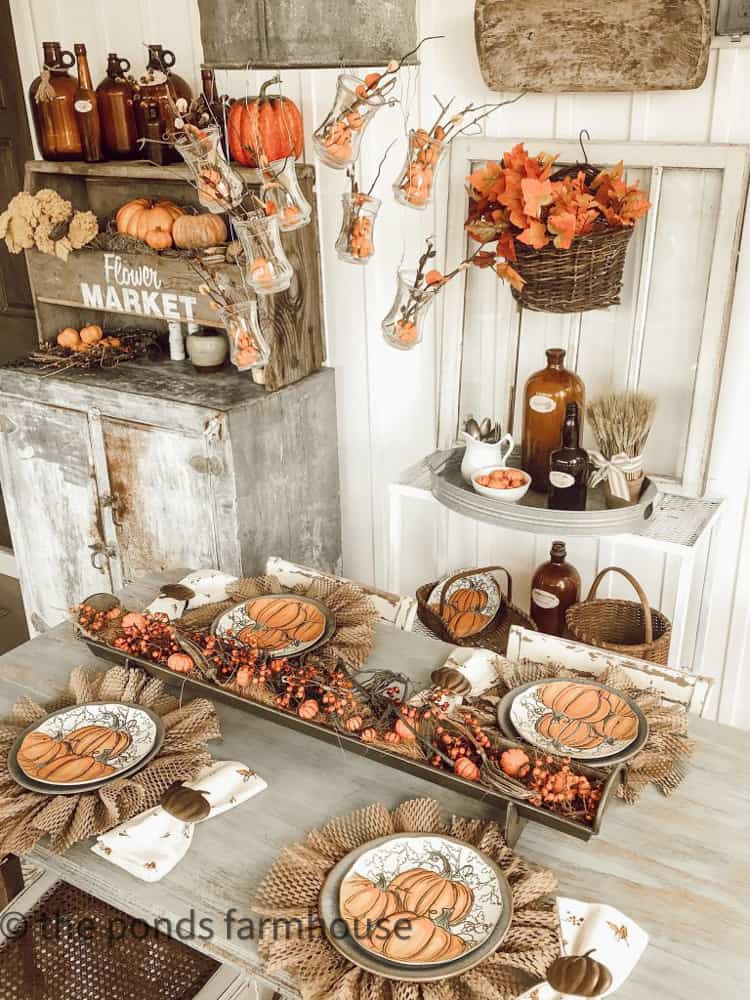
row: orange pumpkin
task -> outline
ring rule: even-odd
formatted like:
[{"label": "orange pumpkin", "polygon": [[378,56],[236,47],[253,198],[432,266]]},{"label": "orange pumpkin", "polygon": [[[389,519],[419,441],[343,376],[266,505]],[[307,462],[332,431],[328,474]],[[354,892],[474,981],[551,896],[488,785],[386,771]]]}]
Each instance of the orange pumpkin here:
[{"label": "orange pumpkin", "polygon": [[134,628],[139,631],[144,631],[146,627],[146,619],[144,615],[136,612],[128,612],[122,619],[121,624],[123,628]]},{"label": "orange pumpkin", "polygon": [[416,735],[414,730],[414,726],[407,725],[403,720],[397,719],[394,726],[394,730],[399,739],[405,742],[416,741]]},{"label": "orange pumpkin", "polygon": [[454,764],[454,771],[458,776],[470,781],[478,781],[480,777],[480,769],[469,757],[459,757]]},{"label": "orange pumpkin", "polygon": [[313,699],[307,699],[298,707],[298,714],[302,719],[311,720],[317,716],[319,711],[319,704]]},{"label": "orange pumpkin", "polygon": [[246,606],[247,614],[254,620],[274,629],[294,629],[312,619],[315,612],[320,616],[320,612],[313,606],[302,603],[292,598],[279,597],[271,599],[263,598],[256,598],[249,601]]},{"label": "orange pumpkin", "polygon": [[169,236],[171,245],[173,223],[175,219],[184,214],[184,210],[169,201],[159,201],[153,204],[145,198],[140,198],[126,203],[118,211],[115,220],[117,232],[123,234],[146,241],[148,236],[156,230],[164,230]]},{"label": "orange pumpkin", "polygon": [[176,247],[186,249],[196,249],[212,247],[226,242],[228,238],[228,231],[223,216],[209,212],[196,215],[185,214],[174,220],[172,231],[172,237]]},{"label": "orange pumpkin", "polygon": [[607,692],[607,696],[612,712],[616,714],[628,717],[633,715],[632,709],[624,699],[613,692]]},{"label": "orange pumpkin", "polygon": [[592,749],[601,745],[603,738],[587,721],[572,719],[556,718],[554,714],[550,713],[543,716],[536,724],[536,728],[539,733],[549,739],[571,749]]},{"label": "orange pumpkin", "polygon": [[632,713],[628,716],[614,714],[610,715],[603,721],[596,724],[594,728],[602,736],[609,739],[620,740],[627,740],[635,737],[638,730],[638,723],[636,718]]},{"label": "orange pumpkin", "polygon": [[377,737],[377,731],[373,728],[367,728],[362,730],[360,734],[360,739],[364,742],[373,742]]},{"label": "orange pumpkin", "polygon": [[319,620],[306,622],[294,629],[290,634],[291,638],[301,642],[312,642],[319,638],[323,629],[323,623],[322,618]]},{"label": "orange pumpkin", "polygon": [[87,345],[93,345],[102,340],[103,336],[102,328],[97,325],[93,324],[83,327],[80,331],[80,340]]},{"label": "orange pumpkin", "polygon": [[258,167],[261,160],[272,162],[290,157],[298,158],[303,151],[304,139],[302,115],[296,104],[287,97],[268,95],[267,90],[279,80],[273,77],[262,85],[258,97],[235,101],[230,108],[227,123],[229,149],[233,160],[245,166]]},{"label": "orange pumpkin", "polygon": [[481,590],[466,588],[461,588],[454,591],[448,599],[449,603],[455,608],[461,611],[474,611],[481,612],[486,608],[488,601],[488,597],[487,593]]},{"label": "orange pumpkin", "polygon": [[238,636],[239,640],[244,643],[259,648],[273,651],[281,649],[289,644],[289,637],[286,632],[278,629],[257,629],[251,626],[241,631]]},{"label": "orange pumpkin", "polygon": [[450,879],[451,870],[447,860],[443,855],[438,855],[443,865],[443,873],[439,874],[432,870],[417,868],[402,872],[389,882],[388,888],[399,893],[403,901],[404,908],[421,916],[439,917],[444,914],[449,924],[456,924],[464,920],[472,909],[474,898],[472,890],[462,882]]},{"label": "orange pumpkin", "polygon": [[397,892],[379,886],[369,879],[355,874],[351,877],[346,879],[342,885],[340,895],[340,905],[341,913],[345,920],[359,920],[376,922],[402,909],[401,901]]},{"label": "orange pumpkin", "polygon": [[145,237],[145,242],[153,249],[158,251],[168,249],[172,247],[172,235],[164,228],[158,227],[149,231]]},{"label": "orange pumpkin", "polygon": [[69,744],[63,741],[58,741],[46,734],[37,732],[27,735],[22,742],[18,752],[18,763],[23,769],[37,768],[51,762],[64,755],[70,754],[71,750]]},{"label": "orange pumpkin", "polygon": [[489,618],[481,613],[473,611],[456,611],[449,620],[446,620],[446,626],[450,634],[457,638],[464,638],[475,634],[482,630],[489,623]]},{"label": "orange pumpkin", "polygon": [[466,945],[463,939],[437,924],[427,917],[415,913],[405,908],[389,915],[380,922],[369,939],[374,950],[393,960],[410,963],[449,961],[459,956],[465,950]]},{"label": "orange pumpkin", "polygon": [[538,696],[545,706],[551,709],[556,713],[567,716],[569,719],[584,720],[592,724],[603,720],[611,713],[611,706],[606,692],[596,688],[574,682],[566,683],[557,682],[544,685],[540,688]]},{"label": "orange pumpkin", "polygon": [[115,770],[112,766],[98,761],[92,756],[81,756],[73,754],[68,754],[57,758],[39,769],[37,773],[39,778],[62,783],[74,783],[93,780],[113,774]]},{"label": "orange pumpkin", "polygon": [[191,672],[195,666],[193,659],[188,653],[182,652],[177,652],[170,655],[167,661],[167,668],[178,673],[187,674]]},{"label": "orange pumpkin", "polygon": [[72,349],[81,343],[81,338],[77,330],[69,327],[64,329],[58,334],[56,339],[58,346],[69,349]]},{"label": "orange pumpkin", "polygon": [[355,715],[347,719],[344,724],[345,729],[350,732],[356,732],[362,728],[363,721],[361,716]]},{"label": "orange pumpkin", "polygon": [[110,758],[117,756],[130,746],[132,739],[129,733],[124,731],[110,728],[106,726],[90,725],[70,733],[66,738],[70,745],[73,753],[82,756],[100,754],[106,752]]},{"label": "orange pumpkin", "polygon": [[530,759],[526,752],[520,747],[515,747],[504,751],[500,758],[500,766],[504,773],[510,777],[515,778],[522,778],[526,776],[530,768]]}]

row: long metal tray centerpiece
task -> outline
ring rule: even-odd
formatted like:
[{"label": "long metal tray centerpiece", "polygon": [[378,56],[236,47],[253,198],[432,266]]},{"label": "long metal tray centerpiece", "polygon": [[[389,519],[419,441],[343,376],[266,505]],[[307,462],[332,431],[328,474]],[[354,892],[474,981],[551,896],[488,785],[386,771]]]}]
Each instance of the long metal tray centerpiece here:
[{"label": "long metal tray centerpiece", "polygon": [[[463,480],[460,469],[464,448],[458,447],[448,451],[436,452],[424,460],[431,474],[431,492],[439,502],[456,513],[500,527],[543,534],[559,534],[565,536],[637,533],[657,508],[661,495],[656,485],[646,477],[640,499],[635,505],[614,509],[607,508],[603,484],[588,490],[586,511],[558,511],[548,509],[546,495],[531,490],[517,503],[497,501],[477,493]],[[520,468],[520,451],[515,449],[508,462],[509,467]]]},{"label": "long metal tray centerpiece", "polygon": [[[590,769],[581,763],[581,771],[605,779],[602,795],[594,822],[590,825],[570,819],[478,783],[466,780],[450,772],[437,769],[426,763],[375,746],[339,729],[309,721],[277,707],[243,697],[227,687],[202,679],[199,675],[177,674],[165,666],[117,649],[76,629],[77,633],[95,656],[133,668],[140,668],[172,685],[179,685],[181,689],[189,689],[204,697],[220,701],[352,752],[375,760],[475,799],[492,803],[504,819],[505,836],[510,846],[514,846],[526,821],[532,821],[586,841],[599,832],[605,811],[622,779],[623,765],[617,765],[608,771]],[[503,747],[518,746],[520,741],[500,740]]]}]

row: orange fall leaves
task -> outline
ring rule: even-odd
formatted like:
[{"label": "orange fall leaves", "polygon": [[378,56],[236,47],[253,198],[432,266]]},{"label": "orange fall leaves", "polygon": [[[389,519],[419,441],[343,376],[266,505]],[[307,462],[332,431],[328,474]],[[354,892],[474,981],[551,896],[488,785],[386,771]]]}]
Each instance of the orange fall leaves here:
[{"label": "orange fall leaves", "polygon": [[554,157],[543,152],[531,157],[522,143],[503,155],[502,162],[489,162],[468,177],[470,208],[466,228],[472,238],[483,244],[497,241],[494,255],[482,251],[475,263],[482,267],[493,266],[498,276],[520,290],[525,282],[511,265],[517,260],[516,241],[538,250],[551,243],[559,250],[569,249],[577,237],[608,227],[630,227],[649,210],[650,203],[637,184],[628,184],[623,177],[624,170],[622,162],[612,169],[602,171],[591,180],[582,169],[575,175],[551,180]]}]

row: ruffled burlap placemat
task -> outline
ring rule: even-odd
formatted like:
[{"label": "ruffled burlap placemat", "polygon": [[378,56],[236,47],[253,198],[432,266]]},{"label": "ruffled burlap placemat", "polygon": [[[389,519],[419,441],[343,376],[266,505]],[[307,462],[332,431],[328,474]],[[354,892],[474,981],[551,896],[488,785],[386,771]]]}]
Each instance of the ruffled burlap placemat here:
[{"label": "ruffled burlap placemat", "polygon": [[[203,698],[183,704],[167,692],[163,683],[140,670],[115,667],[104,673],[91,673],[78,666],[71,674],[68,690],[54,703],[43,707],[24,696],[14,707],[10,717],[0,722],[0,855],[25,853],[47,835],[52,851],[63,852],[77,841],[97,835],[158,804],[164,792],[175,781],[190,779],[212,760],[206,745],[208,740],[220,738],[221,732],[213,705]],[[61,708],[96,701],[124,702],[148,707],[162,719],[165,731],[163,744],[158,754],[143,769],[129,777],[113,781],[92,792],[51,796],[35,793],[17,784],[8,770],[8,755],[15,740],[25,728]]]},{"label": "ruffled burlap placemat", "polygon": [[208,628],[217,616],[241,601],[268,594],[288,593],[313,598],[323,604],[335,616],[336,628],[334,634],[327,642],[315,649],[314,656],[331,670],[341,661],[352,671],[360,669],[371,654],[374,645],[375,629],[378,614],[370,597],[354,584],[322,579],[299,585],[291,589],[283,587],[275,576],[262,575],[257,577],[240,579],[226,589],[231,599],[191,610],[174,623],[178,628],[202,630]]},{"label": "ruffled burlap placemat", "polygon": [[[658,691],[646,690],[636,685],[625,671],[613,665],[597,676],[596,680],[630,697],[642,710],[649,724],[649,734],[644,748],[627,762],[623,783],[618,788],[617,795],[631,804],[636,801],[644,787],[653,783],[665,796],[677,788],[685,776],[687,764],[695,749],[695,742],[688,735],[688,713],[683,705],[665,706]],[[528,661],[511,662],[505,661],[499,685],[490,693],[492,697],[483,696],[477,703],[491,701],[496,704],[507,692],[523,684],[554,677],[592,679],[590,674],[553,664],[540,664]]]},{"label": "ruffled burlap placemat", "polygon": [[[260,915],[288,923],[289,935],[262,938],[258,945],[270,971],[291,973],[304,1000],[500,1000],[513,1000],[535,981],[542,980],[551,962],[560,954],[559,926],[553,899],[546,898],[557,889],[555,876],[547,869],[533,868],[507,846],[501,829],[496,823],[453,816],[448,823],[443,820],[438,802],[429,798],[406,801],[393,811],[378,803],[336,819],[309,834],[304,841],[285,848],[259,887],[252,907]],[[470,971],[442,982],[421,984],[387,980],[352,965],[329,944],[318,916],[318,898],[329,871],[349,852],[374,839],[401,832],[448,834],[469,843],[489,855],[506,874],[512,889],[514,912],[509,932],[497,951]],[[300,933],[295,933],[294,917],[303,923]]]}]

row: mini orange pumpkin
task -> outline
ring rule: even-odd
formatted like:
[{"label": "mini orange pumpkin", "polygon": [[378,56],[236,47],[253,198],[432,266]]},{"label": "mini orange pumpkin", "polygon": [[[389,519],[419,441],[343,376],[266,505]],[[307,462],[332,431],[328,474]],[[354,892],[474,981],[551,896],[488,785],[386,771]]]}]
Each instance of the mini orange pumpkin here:
[{"label": "mini orange pumpkin", "polygon": [[500,766],[504,773],[510,777],[515,778],[523,778],[529,773],[530,763],[529,757],[523,749],[519,747],[514,747],[503,752],[500,758]]},{"label": "mini orange pumpkin", "polygon": [[397,720],[394,726],[394,730],[399,739],[406,742],[416,741],[416,735],[413,728],[400,719]]},{"label": "mini orange pumpkin", "polygon": [[145,237],[145,241],[152,249],[159,250],[164,250],[172,247],[172,237],[168,231],[160,226],[149,231]]},{"label": "mini orange pumpkin", "polygon": [[298,714],[302,719],[311,720],[317,716],[319,711],[319,704],[313,699],[307,699],[298,707]]},{"label": "mini orange pumpkin", "polygon": [[187,674],[191,672],[195,666],[193,659],[187,652],[177,652],[170,655],[167,661],[167,667],[171,670],[178,673]]},{"label": "mini orange pumpkin", "polygon": [[356,732],[361,729],[363,721],[361,716],[355,715],[347,719],[344,724],[345,729],[350,732]]},{"label": "mini orange pumpkin", "polygon": [[57,336],[56,341],[59,346],[64,348],[71,349],[78,345],[81,341],[81,339],[78,331],[70,327],[62,330]]},{"label": "mini orange pumpkin", "polygon": [[90,346],[95,344],[102,340],[103,336],[103,332],[101,327],[94,324],[83,327],[80,331],[80,340],[85,344]]},{"label": "mini orange pumpkin", "polygon": [[454,771],[458,776],[470,781],[478,781],[480,777],[480,769],[469,757],[459,757],[454,764]]},{"label": "mini orange pumpkin", "polygon": [[226,242],[228,238],[228,233],[226,225],[221,215],[208,212],[196,215],[185,214],[175,220],[172,229],[172,238],[176,247],[184,249],[196,249],[212,247]]},{"label": "mini orange pumpkin", "polygon": [[377,731],[373,728],[367,728],[362,730],[360,734],[360,739],[364,742],[373,742],[377,737]]},{"label": "mini orange pumpkin", "polygon": [[144,615],[136,612],[128,612],[122,619],[121,624],[123,628],[134,628],[140,631],[144,631],[146,627],[146,620]]},{"label": "mini orange pumpkin", "polygon": [[159,201],[153,204],[145,198],[140,198],[128,202],[118,210],[115,220],[117,232],[146,241],[149,234],[158,229],[164,230],[169,234],[171,246],[172,227],[175,219],[184,214],[184,210],[169,201]]}]

